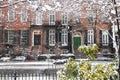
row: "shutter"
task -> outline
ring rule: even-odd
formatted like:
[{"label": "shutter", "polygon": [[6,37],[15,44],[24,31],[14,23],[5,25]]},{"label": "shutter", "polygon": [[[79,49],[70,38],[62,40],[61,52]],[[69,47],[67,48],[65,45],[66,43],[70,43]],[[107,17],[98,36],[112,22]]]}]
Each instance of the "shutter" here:
[{"label": "shutter", "polygon": [[55,34],[55,38],[57,44],[58,41],[58,31],[60,30],[56,29]]},{"label": "shutter", "polygon": [[18,42],[19,46],[20,44],[21,38],[20,40],[21,34],[20,35],[21,31],[20,29],[18,32],[19,37],[18,35]]},{"label": "shutter", "polygon": [[49,29],[46,29],[46,48],[49,48]]},{"label": "shutter", "polygon": [[85,34],[84,39],[84,41],[85,39],[84,44],[87,45],[87,30],[85,30]]},{"label": "shutter", "polygon": [[59,42],[61,42],[61,34],[62,30],[60,28],[59,33]]},{"label": "shutter", "polygon": [[29,36],[29,30],[27,30],[27,40],[26,45],[29,45],[29,39],[30,41]]},{"label": "shutter", "polygon": [[99,41],[100,48],[102,45],[102,30],[99,31],[100,43]]},{"label": "shutter", "polygon": [[14,36],[15,36],[13,42],[13,44],[16,44],[17,43],[16,40],[18,37],[15,35],[17,35],[17,31],[13,30]]},{"label": "shutter", "polygon": [[5,30],[5,43],[8,43],[8,30]]}]

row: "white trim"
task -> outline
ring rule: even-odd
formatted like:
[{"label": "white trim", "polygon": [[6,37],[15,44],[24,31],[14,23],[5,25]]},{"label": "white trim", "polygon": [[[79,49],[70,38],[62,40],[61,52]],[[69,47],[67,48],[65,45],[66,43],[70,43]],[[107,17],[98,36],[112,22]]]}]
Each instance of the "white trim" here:
[{"label": "white trim", "polygon": [[[36,32],[41,33],[41,31],[39,30],[34,30],[32,33],[32,46],[34,46],[34,33]],[[40,35],[41,35],[41,34],[40,33]]]},{"label": "white trim", "polygon": [[[62,21],[62,25],[67,25],[68,23],[68,14],[64,12],[63,12],[61,16]],[[65,22],[65,17],[67,17],[67,22]],[[64,18],[62,17],[65,16]],[[64,20],[64,21],[63,22],[63,20]]]},{"label": "white trim", "polygon": [[87,43],[90,44],[94,44],[94,30],[88,30],[87,33]]},{"label": "white trim", "polygon": [[[67,29],[62,29],[62,33],[61,33],[61,42],[62,42],[62,46],[67,46],[68,45],[68,32]],[[66,43],[66,40],[67,40],[67,43]],[[62,40],[64,41],[62,42]],[[63,38],[63,39],[62,39]],[[63,40],[64,39],[64,40]]]},{"label": "white trim", "polygon": [[[48,34],[49,38],[49,45],[51,46],[55,46],[55,37],[56,37],[55,34],[55,30],[54,29],[50,29],[49,31],[49,36]],[[50,35],[54,36],[53,38],[52,36],[52,42],[50,44],[51,39],[50,41]],[[51,34],[50,32],[51,30],[52,32]]]},{"label": "white trim", "polygon": [[36,11],[36,25],[42,25],[42,13],[38,11]]},{"label": "white trim", "polygon": [[[14,10],[10,9],[8,11],[8,21],[12,22],[13,21],[15,20],[15,15]],[[10,16],[14,17],[13,18],[13,20],[10,20]],[[13,11],[12,15],[11,13],[10,15],[10,11]]]},{"label": "white trim", "polygon": [[[49,25],[55,25],[56,15],[55,17],[56,13],[55,11],[50,11],[49,14]],[[54,16],[54,20],[53,18],[54,22],[51,22],[51,16],[50,18],[51,15]]]},{"label": "white trim", "polygon": [[[23,8],[21,11],[21,22],[27,22],[27,10]],[[23,19],[23,15],[26,17],[24,21]],[[25,13],[24,14],[24,12],[25,12]]]}]

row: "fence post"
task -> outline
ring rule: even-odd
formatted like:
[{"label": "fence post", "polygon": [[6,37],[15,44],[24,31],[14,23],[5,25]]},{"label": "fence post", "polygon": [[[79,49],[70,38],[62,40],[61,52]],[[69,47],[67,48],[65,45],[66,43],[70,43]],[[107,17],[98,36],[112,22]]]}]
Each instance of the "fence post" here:
[{"label": "fence post", "polygon": [[16,73],[16,72],[14,72],[14,80],[16,80],[16,76],[17,78]]}]

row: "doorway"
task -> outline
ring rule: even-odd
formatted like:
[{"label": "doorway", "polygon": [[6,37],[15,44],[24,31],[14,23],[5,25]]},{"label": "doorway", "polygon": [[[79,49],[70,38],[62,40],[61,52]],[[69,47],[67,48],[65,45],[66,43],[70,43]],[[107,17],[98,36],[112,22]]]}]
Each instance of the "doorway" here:
[{"label": "doorway", "polygon": [[81,37],[75,37],[73,38],[74,44],[74,48],[77,49],[78,49],[78,48],[81,44]]},{"label": "doorway", "polygon": [[34,45],[41,45],[41,36],[40,32],[34,32]]}]

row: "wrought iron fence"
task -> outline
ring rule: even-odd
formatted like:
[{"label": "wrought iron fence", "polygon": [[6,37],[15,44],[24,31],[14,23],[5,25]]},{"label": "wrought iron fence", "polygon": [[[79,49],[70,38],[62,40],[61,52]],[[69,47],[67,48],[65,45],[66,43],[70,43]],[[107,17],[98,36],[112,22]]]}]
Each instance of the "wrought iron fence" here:
[{"label": "wrought iron fence", "polygon": [[41,72],[43,73],[36,71],[38,72],[28,72],[20,71],[22,72],[16,71],[0,71],[0,80],[58,80],[58,76],[57,76],[56,72],[49,72],[51,73],[47,72],[43,72],[45,73]]}]

